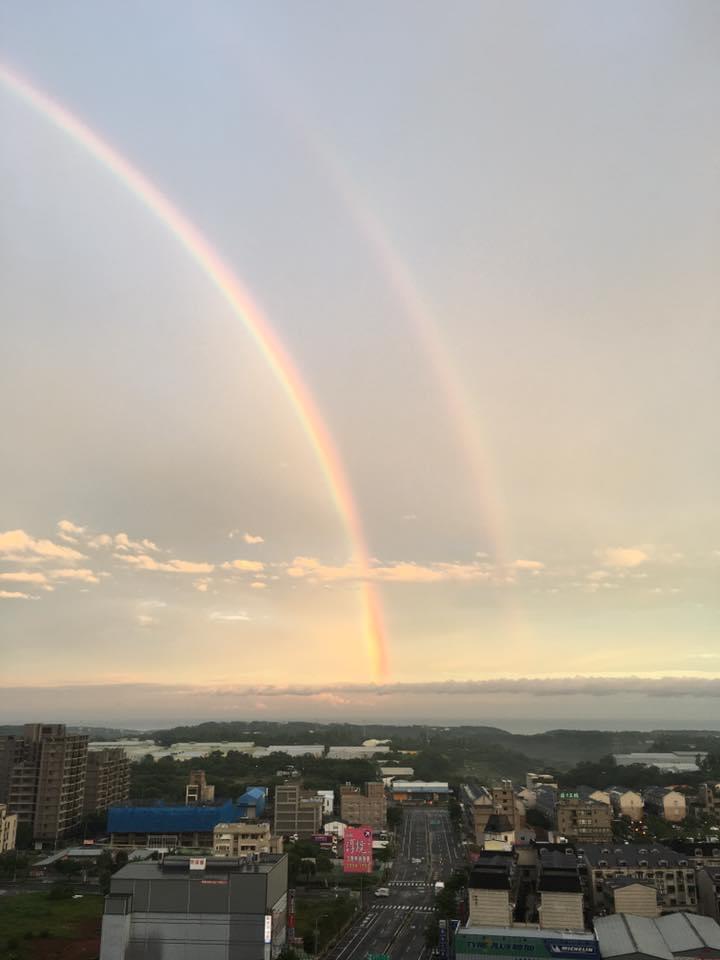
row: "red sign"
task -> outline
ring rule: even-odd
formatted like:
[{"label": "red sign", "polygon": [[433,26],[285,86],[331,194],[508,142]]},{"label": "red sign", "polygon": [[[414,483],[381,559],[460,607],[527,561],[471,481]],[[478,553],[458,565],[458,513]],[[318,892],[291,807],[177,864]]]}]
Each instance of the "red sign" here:
[{"label": "red sign", "polygon": [[371,873],[373,864],[372,841],[373,834],[370,827],[364,826],[356,828],[347,827],[344,834],[344,848],[343,869],[344,873]]}]

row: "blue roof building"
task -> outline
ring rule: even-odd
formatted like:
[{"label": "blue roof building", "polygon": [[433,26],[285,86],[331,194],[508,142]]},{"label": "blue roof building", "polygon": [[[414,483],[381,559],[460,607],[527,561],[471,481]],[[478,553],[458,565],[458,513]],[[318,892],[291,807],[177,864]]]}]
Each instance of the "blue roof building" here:
[{"label": "blue roof building", "polygon": [[158,838],[157,846],[200,846],[211,842],[213,829],[219,823],[229,823],[262,817],[266,809],[267,787],[251,787],[235,801],[230,800],[215,804],[185,805],[171,805],[160,802],[150,805],[113,806],[108,809],[107,831],[111,834],[111,842],[143,845],[148,844],[150,837]]}]

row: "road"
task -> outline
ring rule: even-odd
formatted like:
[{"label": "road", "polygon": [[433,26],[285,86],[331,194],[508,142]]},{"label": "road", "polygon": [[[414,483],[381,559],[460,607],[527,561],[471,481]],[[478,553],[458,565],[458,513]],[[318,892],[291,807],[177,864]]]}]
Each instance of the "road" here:
[{"label": "road", "polygon": [[393,960],[422,960],[426,957],[425,930],[434,910],[434,883],[449,876],[463,856],[462,849],[456,843],[447,811],[434,808],[406,808],[398,834],[398,850],[389,884],[390,894],[389,898],[374,898],[367,911],[328,955],[328,960],[365,960],[368,954],[386,954]]}]

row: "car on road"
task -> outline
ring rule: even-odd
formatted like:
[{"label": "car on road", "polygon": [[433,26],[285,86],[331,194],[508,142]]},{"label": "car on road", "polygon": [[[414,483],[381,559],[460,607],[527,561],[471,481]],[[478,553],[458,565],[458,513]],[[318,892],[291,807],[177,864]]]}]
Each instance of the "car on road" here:
[{"label": "car on road", "polygon": [[375,890],[374,897],[390,897],[390,891],[388,887],[380,887]]},{"label": "car on road", "polygon": [[422,864],[422,858],[418,858],[416,857],[411,859],[412,864]]}]

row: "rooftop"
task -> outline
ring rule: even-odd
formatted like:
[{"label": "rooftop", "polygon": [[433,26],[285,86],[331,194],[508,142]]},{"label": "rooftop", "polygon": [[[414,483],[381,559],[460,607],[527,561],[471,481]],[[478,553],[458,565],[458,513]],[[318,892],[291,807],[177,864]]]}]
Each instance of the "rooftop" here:
[{"label": "rooftop", "polygon": [[665,960],[681,955],[696,955],[702,950],[704,956],[715,955],[720,956],[720,926],[712,918],[681,912],[654,919],[639,917],[627,914],[616,914],[595,919],[595,928],[603,958],[620,957],[638,953]]},{"label": "rooftop", "polygon": [[681,854],[662,844],[642,844],[628,843],[623,845],[611,844],[586,844],[578,845],[576,849],[579,858],[583,859],[593,867],[601,867],[601,862],[609,867],[625,866],[630,867],[645,866],[650,867],[661,866],[688,866],[687,859]]},{"label": "rooftop", "polygon": [[[201,879],[211,873],[218,874],[269,874],[285,856],[280,854],[264,854],[258,861],[230,858],[208,858],[166,857],[163,861],[141,862],[129,863],[114,874],[113,879],[133,880],[170,879],[186,879],[191,876]],[[190,869],[192,859],[204,861],[204,867]]]}]

